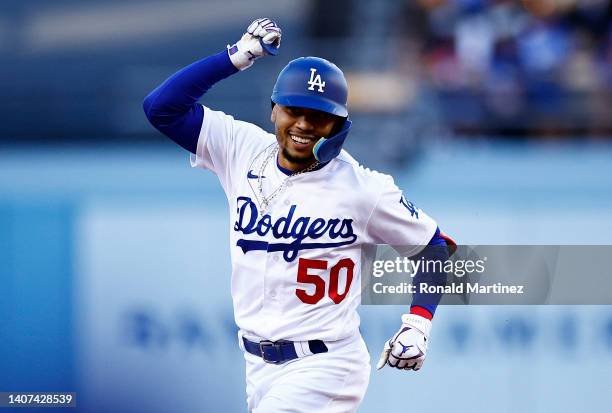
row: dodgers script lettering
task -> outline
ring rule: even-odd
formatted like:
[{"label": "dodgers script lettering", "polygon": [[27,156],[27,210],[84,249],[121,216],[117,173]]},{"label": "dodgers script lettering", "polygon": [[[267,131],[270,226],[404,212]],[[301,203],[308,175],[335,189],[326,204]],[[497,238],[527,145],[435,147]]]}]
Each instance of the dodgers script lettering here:
[{"label": "dodgers script lettering", "polygon": [[[306,216],[298,216],[296,205],[292,205],[286,215],[275,219],[268,213],[260,217],[256,203],[249,197],[237,197],[237,220],[234,225],[234,231],[240,232],[245,235],[255,235],[261,237],[271,236],[276,240],[289,240],[289,242],[269,242],[258,239],[250,239],[242,238],[237,241],[237,246],[241,248],[244,253],[255,250],[264,250],[268,252],[283,251],[283,258],[288,262],[293,261],[301,250],[337,247],[354,243],[357,238],[353,230],[353,220],[336,218],[314,218]],[[322,238],[339,241],[325,242],[306,242],[310,240],[316,240]]]}]

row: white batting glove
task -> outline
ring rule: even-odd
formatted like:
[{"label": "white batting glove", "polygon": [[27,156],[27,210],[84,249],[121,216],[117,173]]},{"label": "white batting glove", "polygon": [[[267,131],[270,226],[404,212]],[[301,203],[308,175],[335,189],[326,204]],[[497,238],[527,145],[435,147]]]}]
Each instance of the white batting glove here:
[{"label": "white batting glove", "polygon": [[279,26],[273,21],[267,18],[261,18],[254,21],[248,26],[247,31],[237,43],[228,47],[229,56],[234,66],[240,70],[244,70],[252,65],[255,60],[265,55],[276,55],[280,47],[282,32]]},{"label": "white batting glove", "polygon": [[426,356],[428,345],[428,340],[431,328],[431,321],[418,315],[412,314],[404,314],[402,317],[402,325],[398,332],[388,341],[386,342],[377,365],[377,369],[381,369],[387,364],[398,369],[413,370],[418,370],[421,368]]}]

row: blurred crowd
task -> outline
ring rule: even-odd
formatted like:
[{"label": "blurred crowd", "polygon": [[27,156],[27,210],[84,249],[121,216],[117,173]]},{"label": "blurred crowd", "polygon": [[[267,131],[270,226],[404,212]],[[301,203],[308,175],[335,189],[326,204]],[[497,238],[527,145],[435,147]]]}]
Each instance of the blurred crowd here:
[{"label": "blurred crowd", "polygon": [[414,73],[434,91],[442,106],[442,111],[456,130],[515,135],[525,133],[550,136],[567,135],[609,135],[612,130],[612,117],[608,113],[612,103],[612,2],[604,0],[411,0],[403,2],[403,11],[398,15],[400,48],[403,52],[399,70]]},{"label": "blurred crowd", "polygon": [[[265,12],[281,23],[285,37],[282,57],[254,67],[248,75],[234,77],[205,97],[209,104],[252,122],[267,125],[269,114],[261,99],[268,95],[277,73],[289,58],[310,54],[329,58],[344,68],[351,83],[351,115],[362,116],[356,123],[365,139],[372,133],[382,133],[413,149],[416,140],[452,134],[523,137],[612,137],[612,117],[608,113],[612,103],[612,0],[333,0],[271,0],[241,3],[239,10],[228,11],[227,0],[128,0],[30,0],[26,2],[7,0],[0,9],[0,112],[8,114],[0,127],[0,145],[36,141],[141,140],[149,142],[155,134],[141,112],[142,97],[173,71],[231,41],[250,19]],[[407,152],[388,144],[391,154]]]}]

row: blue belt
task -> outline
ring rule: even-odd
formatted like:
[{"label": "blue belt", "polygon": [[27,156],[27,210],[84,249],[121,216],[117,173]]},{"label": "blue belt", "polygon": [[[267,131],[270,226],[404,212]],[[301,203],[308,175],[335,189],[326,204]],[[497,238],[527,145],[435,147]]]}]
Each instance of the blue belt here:
[{"label": "blue belt", "polygon": [[[251,354],[261,357],[265,362],[273,364],[281,364],[294,359],[299,358],[295,350],[294,342],[283,340],[273,342],[265,340],[260,342],[253,342],[243,337],[242,336],[245,350]],[[310,350],[314,354],[323,353],[328,351],[328,349],[324,342],[320,340],[311,340],[307,342]]]}]

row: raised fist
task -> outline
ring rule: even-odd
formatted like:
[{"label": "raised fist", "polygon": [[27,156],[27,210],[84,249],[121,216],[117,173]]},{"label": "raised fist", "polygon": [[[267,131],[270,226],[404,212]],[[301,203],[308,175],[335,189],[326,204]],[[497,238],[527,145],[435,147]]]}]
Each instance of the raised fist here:
[{"label": "raised fist", "polygon": [[232,46],[228,46],[228,51],[230,59],[236,68],[243,70],[251,66],[255,60],[267,54],[272,55],[276,55],[280,47],[282,32],[279,26],[273,21],[267,18],[260,18],[252,22],[248,27],[246,32],[238,42]]}]

